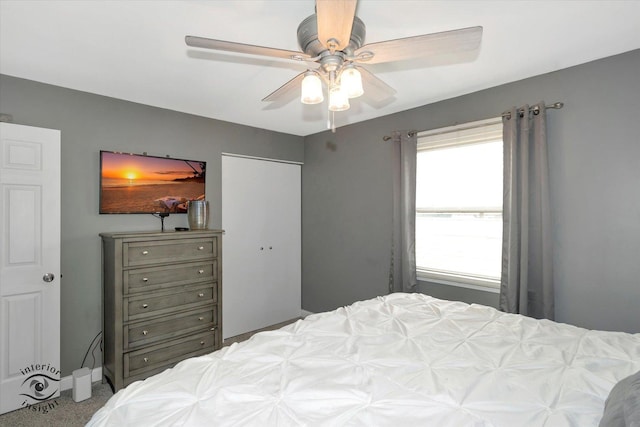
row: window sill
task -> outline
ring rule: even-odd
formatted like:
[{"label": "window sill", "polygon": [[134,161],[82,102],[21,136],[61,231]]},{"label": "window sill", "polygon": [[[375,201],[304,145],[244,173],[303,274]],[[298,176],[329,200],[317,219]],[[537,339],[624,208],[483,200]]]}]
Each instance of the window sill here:
[{"label": "window sill", "polygon": [[449,286],[452,286],[499,294],[500,290],[500,285],[498,281],[476,279],[470,278],[424,271],[417,270],[417,280]]}]

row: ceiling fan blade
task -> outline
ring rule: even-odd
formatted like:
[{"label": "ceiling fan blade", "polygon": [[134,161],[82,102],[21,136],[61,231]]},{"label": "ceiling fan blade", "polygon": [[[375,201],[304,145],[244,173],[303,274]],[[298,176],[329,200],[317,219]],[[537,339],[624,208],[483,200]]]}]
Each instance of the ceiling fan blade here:
[{"label": "ceiling fan blade", "polygon": [[392,97],[396,92],[396,90],[364,68],[359,66],[355,67],[360,71],[366,98],[375,103],[379,103]]},{"label": "ceiling fan blade", "polygon": [[355,52],[355,56],[362,55],[366,57],[367,52],[373,53],[373,57],[367,60],[363,58],[361,61],[371,64],[403,60],[421,57],[436,57],[440,55],[450,55],[477,50],[480,45],[483,30],[481,26],[467,28],[398,39],[368,44],[363,46]]},{"label": "ceiling fan blade", "polygon": [[350,41],[357,0],[316,0],[316,9],[318,32],[318,39],[323,46],[330,50],[342,50],[346,48]]},{"label": "ceiling fan blade", "polygon": [[261,100],[267,102],[284,101],[288,102],[296,96],[300,89],[302,80],[304,77],[305,72],[299,74],[292,79],[287,82],[279,88]]},{"label": "ceiling fan blade", "polygon": [[193,36],[186,36],[185,41],[188,46],[239,53],[280,58],[292,60],[304,60],[312,57],[302,52],[286,50],[240,43]]}]

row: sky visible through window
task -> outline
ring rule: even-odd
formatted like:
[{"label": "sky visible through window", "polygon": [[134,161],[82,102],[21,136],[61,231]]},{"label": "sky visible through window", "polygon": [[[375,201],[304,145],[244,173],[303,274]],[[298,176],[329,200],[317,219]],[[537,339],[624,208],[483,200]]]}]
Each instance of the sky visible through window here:
[{"label": "sky visible through window", "polygon": [[416,216],[416,261],[418,268],[459,273],[499,279],[501,266],[502,217],[502,140],[489,142],[420,151],[417,156],[417,181],[416,206],[419,211]]}]

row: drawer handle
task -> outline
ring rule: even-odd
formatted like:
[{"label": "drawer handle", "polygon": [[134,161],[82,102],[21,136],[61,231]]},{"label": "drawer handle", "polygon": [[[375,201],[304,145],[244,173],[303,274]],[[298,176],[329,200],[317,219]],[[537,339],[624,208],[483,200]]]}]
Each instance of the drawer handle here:
[{"label": "drawer handle", "polygon": [[197,319],[200,321],[204,320],[204,317],[201,316]]},{"label": "drawer handle", "polygon": [[200,345],[204,346],[205,345],[205,341],[201,341],[200,344]]},{"label": "drawer handle", "polygon": [[142,308],[146,308],[144,309],[148,308],[148,304],[144,303],[143,305],[142,303]]},{"label": "drawer handle", "polygon": [[203,246],[199,246],[198,249],[200,251],[204,250],[204,247]]},{"label": "drawer handle", "polygon": [[146,357],[142,359],[144,360],[143,361],[146,363],[148,362],[148,358]]},{"label": "drawer handle", "polygon": [[210,328],[210,331],[214,331],[218,328],[217,327],[214,327]]},{"label": "drawer handle", "polygon": [[198,272],[199,274],[203,274],[204,272],[204,270],[203,269],[199,269]]},{"label": "drawer handle", "polygon": [[142,278],[143,283],[144,282],[148,282],[149,279],[147,277],[143,277],[145,278]]},{"label": "drawer handle", "polygon": [[198,297],[204,297],[204,293],[198,293]]},{"label": "drawer handle", "polygon": [[147,330],[143,330],[142,333],[142,334],[146,336],[148,333],[148,331]]},{"label": "drawer handle", "polygon": [[149,252],[147,250],[143,250],[145,251],[142,251],[142,255],[147,255]]}]

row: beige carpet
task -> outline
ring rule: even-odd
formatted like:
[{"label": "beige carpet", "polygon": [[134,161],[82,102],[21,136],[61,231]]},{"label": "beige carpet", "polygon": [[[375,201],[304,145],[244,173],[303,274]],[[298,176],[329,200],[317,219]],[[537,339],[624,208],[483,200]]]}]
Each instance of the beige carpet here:
[{"label": "beige carpet", "polygon": [[96,382],[92,384],[92,398],[79,402],[74,402],[72,398],[72,390],[64,390],[59,397],[34,406],[17,410],[0,416],[0,427],[80,427],[85,425],[96,411],[103,406],[106,402],[113,394],[109,386],[100,382]]}]

